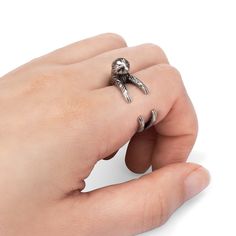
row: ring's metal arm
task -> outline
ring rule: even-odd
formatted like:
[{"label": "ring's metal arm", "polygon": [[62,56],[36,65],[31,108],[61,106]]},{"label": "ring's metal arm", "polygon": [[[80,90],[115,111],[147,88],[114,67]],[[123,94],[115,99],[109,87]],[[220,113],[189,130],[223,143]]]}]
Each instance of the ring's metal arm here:
[{"label": "ring's metal arm", "polygon": [[143,116],[140,115],[138,118],[138,124],[139,126],[137,132],[141,132],[149,128],[156,123],[157,119],[157,112],[154,108],[151,112],[151,117],[147,122],[146,124],[143,117]]},{"label": "ring's metal arm", "polygon": [[143,91],[143,93],[147,95],[148,93],[149,95],[149,91],[146,85],[140,80],[136,77],[130,74],[129,73],[128,79],[129,81]]}]

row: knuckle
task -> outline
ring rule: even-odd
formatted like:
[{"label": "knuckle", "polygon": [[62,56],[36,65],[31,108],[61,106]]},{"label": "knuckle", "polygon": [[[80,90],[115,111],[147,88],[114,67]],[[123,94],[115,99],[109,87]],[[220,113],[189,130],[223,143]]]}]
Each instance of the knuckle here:
[{"label": "knuckle", "polygon": [[192,130],[193,140],[195,143],[198,133],[198,121],[195,111],[194,114],[194,119],[193,117],[194,123],[193,121]]},{"label": "knuckle", "polygon": [[[153,184],[152,180],[149,184],[147,180],[145,184],[147,188],[151,190],[147,192],[144,198],[144,203],[142,207],[142,221],[143,223],[141,227],[142,227],[141,231],[146,231],[147,229],[151,229],[157,227],[158,227],[165,223],[169,217],[171,212],[170,209],[167,198],[165,195],[164,190],[160,189],[154,194],[153,193]],[[144,180],[145,176],[143,179]]]},{"label": "knuckle", "polygon": [[197,116],[194,110],[192,113],[192,117],[189,122],[189,124],[187,124],[188,126],[189,142],[191,146],[195,143],[198,133],[198,121]]},{"label": "knuckle", "polygon": [[189,134],[189,142],[191,145],[195,142],[198,132],[198,122],[196,113],[192,104],[187,94],[187,92],[184,86],[184,85],[181,74],[180,74],[179,70],[172,66],[167,64],[160,64],[155,67],[159,69],[159,74],[161,70],[167,76],[162,76],[166,79],[166,83],[168,83],[168,87],[173,93],[176,100],[176,103],[179,102],[182,104],[184,100],[184,107],[186,107],[187,108],[185,114],[185,122],[184,124],[187,131],[186,134]]},{"label": "knuckle", "polygon": [[160,64],[158,65],[161,69],[165,70],[170,73],[170,77],[171,77],[176,80],[178,81],[176,82],[182,82],[182,77],[179,71],[174,67],[170,65],[166,64]]},{"label": "knuckle", "polygon": [[[144,225],[144,228],[149,229],[155,228],[160,226],[164,224],[167,220],[168,219],[170,214],[168,209],[168,204],[166,199],[161,192],[160,190],[158,194],[158,195],[153,201],[157,202],[155,208],[153,208],[153,204],[150,204],[148,211],[144,215],[148,215],[148,219],[144,219],[143,222],[146,222],[146,225]],[[143,211],[145,212],[145,210]],[[146,210],[147,211],[147,208]]]},{"label": "knuckle", "polygon": [[118,34],[114,33],[105,33],[104,36],[108,38],[108,40],[112,41],[115,45],[117,45],[121,47],[126,47],[127,45],[127,44],[123,37]]},{"label": "knuckle", "polygon": [[186,105],[188,111],[185,113],[185,117],[187,118],[188,115],[189,119],[184,119],[186,120],[184,121],[188,120],[188,122],[185,122],[186,128],[188,130],[187,135],[188,133],[191,137],[190,136],[190,141],[191,143],[191,139],[193,143],[195,141],[198,133],[198,122],[196,113],[191,101],[188,96],[186,89],[185,89],[181,74],[180,74],[179,70],[172,66],[169,66],[170,75],[170,79],[173,84],[174,82],[174,85],[177,91],[177,98],[180,102],[184,100]]},{"label": "knuckle", "polygon": [[174,92],[175,90],[178,96],[184,92],[185,91],[181,75],[179,71],[174,67],[168,64],[159,64],[155,66],[155,69],[161,74],[163,74],[163,78],[165,78],[165,79],[168,84],[170,88],[174,88]]},{"label": "knuckle", "polygon": [[172,74],[173,78],[178,82],[182,84],[182,78],[181,74],[178,69],[172,66],[169,66],[169,69]]},{"label": "knuckle", "polygon": [[158,198],[157,196],[158,201],[157,202],[158,205],[157,209],[159,209],[159,210],[154,219],[154,221],[155,219],[158,226],[159,226],[165,223],[167,219],[168,219],[170,214],[169,209],[168,203],[166,199],[167,199],[164,195],[162,190],[160,189],[158,192]]},{"label": "knuckle", "polygon": [[156,59],[158,63],[168,63],[168,60],[166,55],[163,49],[159,46],[155,44],[151,43],[145,43],[147,44],[143,44],[142,46],[147,53],[150,53],[156,55]]},{"label": "knuckle", "polygon": [[186,127],[187,127],[186,129],[188,130],[187,134],[189,134],[189,139],[190,145],[193,145],[195,143],[198,133],[198,120],[197,115],[193,106],[191,103],[190,99],[189,101],[191,105],[190,104],[189,121],[188,124],[186,121]]}]

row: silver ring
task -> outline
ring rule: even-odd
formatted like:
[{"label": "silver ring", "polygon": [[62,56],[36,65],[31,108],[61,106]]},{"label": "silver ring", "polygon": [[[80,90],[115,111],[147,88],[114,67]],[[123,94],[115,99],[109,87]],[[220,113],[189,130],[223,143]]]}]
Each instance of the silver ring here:
[{"label": "silver ring", "polygon": [[[147,87],[143,82],[133,75],[129,74],[130,64],[127,59],[123,58],[118,58],[112,63],[111,78],[111,84],[116,86],[121,92],[127,103],[131,103],[132,101],[131,97],[129,95],[126,85],[126,83],[131,83],[140,89],[145,95],[149,94],[149,91]],[[156,123],[157,119],[157,112],[154,108],[151,112],[151,116],[149,120],[145,123],[143,116],[140,115],[138,118],[138,127],[137,132],[141,132],[149,128]]]},{"label": "silver ring", "polygon": [[143,116],[140,115],[137,120],[138,120],[138,127],[137,132],[141,132],[149,128],[155,124],[157,120],[157,112],[154,108],[152,111],[151,109],[151,116],[149,120],[145,123]]},{"label": "silver ring", "polygon": [[127,88],[125,84],[127,83],[131,83],[133,84],[141,90],[145,95],[149,94],[149,91],[147,87],[143,82],[133,75],[129,74],[130,64],[125,58],[117,58],[112,64],[111,79],[111,83],[112,85],[116,85],[117,87],[121,92],[127,103],[131,103],[132,101],[131,97],[129,95]]}]

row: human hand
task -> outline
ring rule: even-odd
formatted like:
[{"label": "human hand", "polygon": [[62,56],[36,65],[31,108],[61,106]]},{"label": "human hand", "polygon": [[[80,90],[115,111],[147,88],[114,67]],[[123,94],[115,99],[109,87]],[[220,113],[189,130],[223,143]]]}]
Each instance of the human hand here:
[{"label": "human hand", "polygon": [[[135,47],[128,47],[120,36],[112,34],[103,34],[68,46],[36,59],[7,74],[0,79],[0,197],[0,233],[5,236],[70,235],[133,235],[157,227],[164,223],[177,207],[206,187],[209,180],[207,170],[196,164],[185,163],[195,141],[197,133],[197,119],[192,105],[187,94],[178,71],[168,64],[166,56],[158,46],[146,44]],[[138,179],[88,192],[81,192],[85,186],[84,180],[90,173],[97,161],[111,158],[118,149],[131,139],[126,155],[126,163],[129,169],[138,173],[143,173],[152,165],[153,172]],[[148,96],[143,95],[138,89],[131,85],[127,85],[133,100],[132,104],[127,104],[115,86],[108,86],[112,61],[119,57],[126,57],[131,63],[131,71],[147,85],[150,91]],[[156,125],[141,133],[137,133],[137,117],[142,114],[147,121],[153,108],[158,110],[158,120]]]}]

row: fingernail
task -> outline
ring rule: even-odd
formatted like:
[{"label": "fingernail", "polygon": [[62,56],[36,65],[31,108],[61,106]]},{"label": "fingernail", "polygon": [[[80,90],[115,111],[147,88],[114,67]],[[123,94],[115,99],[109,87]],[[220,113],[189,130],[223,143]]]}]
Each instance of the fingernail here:
[{"label": "fingernail", "polygon": [[187,200],[199,193],[208,186],[210,179],[209,171],[202,167],[199,167],[199,168],[193,171],[189,174],[185,180],[185,194],[186,200]]}]

